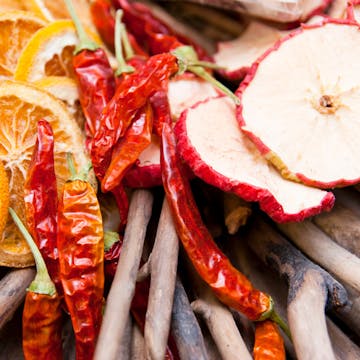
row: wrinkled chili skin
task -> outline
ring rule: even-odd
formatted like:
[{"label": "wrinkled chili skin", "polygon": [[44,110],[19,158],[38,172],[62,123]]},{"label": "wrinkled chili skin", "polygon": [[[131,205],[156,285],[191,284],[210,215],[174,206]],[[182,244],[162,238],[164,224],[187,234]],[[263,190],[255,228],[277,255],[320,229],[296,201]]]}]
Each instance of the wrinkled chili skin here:
[{"label": "wrinkled chili skin", "polygon": [[104,267],[105,277],[110,280],[112,280],[115,275],[116,270],[119,259],[121,253],[122,245],[122,240],[119,240],[112,245],[111,248],[104,252]]},{"label": "wrinkled chili skin", "polygon": [[136,161],[142,152],[151,142],[151,138],[153,118],[152,107],[148,104],[140,110],[138,116],[131,124],[123,136],[118,142],[114,148],[111,161],[104,178],[101,184],[103,192],[109,191],[120,184],[127,171]]},{"label": "wrinkled chili skin", "polygon": [[56,294],[51,296],[44,294],[39,294],[31,291],[27,291],[24,305],[22,325],[22,341],[24,358],[27,360],[63,360],[62,349],[62,319],[61,302],[60,297]]},{"label": "wrinkled chili skin", "polygon": [[92,137],[98,129],[100,125],[99,118],[102,111],[113,96],[115,92],[115,79],[113,70],[103,49],[99,48],[94,51],[85,49],[81,51],[73,57],[73,65],[78,84],[80,103],[86,119],[86,128],[88,132],[88,136]]},{"label": "wrinkled chili skin", "polygon": [[126,130],[134,119],[139,109],[145,105],[149,97],[161,89],[166,88],[170,77],[178,71],[177,58],[171,54],[166,53],[150,57],[142,68],[138,71],[125,77],[118,87],[114,96],[102,112],[100,118],[100,125],[93,139],[91,149],[91,155],[93,166],[98,178],[102,179],[110,163],[113,148],[121,136],[123,136]]},{"label": "wrinkled chili skin", "polygon": [[153,127],[153,131],[156,135],[161,136],[163,125],[165,123],[170,124],[172,123],[172,119],[169,101],[168,98],[168,89],[162,89],[157,92],[150,98],[150,102],[152,106],[154,115]]},{"label": "wrinkled chili skin", "polygon": [[75,335],[76,345],[76,360],[92,359],[102,319],[102,312],[104,285],[104,250],[103,227],[100,207],[94,190],[88,182],[80,180],[66,182],[59,202],[58,225],[58,242],[61,278],[64,290],[64,296],[71,318]]},{"label": "wrinkled chili skin", "polygon": [[110,50],[114,51],[114,42],[115,22],[114,13],[110,0],[92,0],[90,3],[90,9],[92,21],[100,35],[105,44],[109,47]]},{"label": "wrinkled chili skin", "polygon": [[182,172],[181,164],[176,151],[176,141],[175,136],[170,125],[164,124],[162,135],[161,150],[161,160],[162,176],[166,197],[169,203],[178,235],[191,261],[199,274],[210,286],[219,299],[227,305],[241,312],[253,321],[259,319],[271,306],[269,296],[255,289],[247,278],[231,265],[229,260],[216,245],[209,232],[203,223],[191,192],[190,184]]},{"label": "wrinkled chili skin", "polygon": [[285,360],[286,358],[284,343],[281,335],[276,324],[270,320],[260,322],[256,323],[255,336],[255,342],[253,352],[254,360]]},{"label": "wrinkled chili skin", "polygon": [[39,249],[46,264],[50,276],[56,286],[58,292],[62,295],[62,287],[59,275],[59,263],[57,243],[57,217],[58,197],[54,163],[54,138],[51,126],[46,120],[39,120],[37,127],[37,139],[25,181],[24,188],[24,196],[27,224],[28,229]]}]

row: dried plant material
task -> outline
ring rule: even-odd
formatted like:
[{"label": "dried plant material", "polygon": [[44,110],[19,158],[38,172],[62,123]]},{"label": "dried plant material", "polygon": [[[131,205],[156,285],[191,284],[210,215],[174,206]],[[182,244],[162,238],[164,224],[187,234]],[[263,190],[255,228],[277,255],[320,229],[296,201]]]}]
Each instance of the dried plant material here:
[{"label": "dried plant material", "polygon": [[224,193],[224,210],[225,224],[227,228],[229,234],[233,235],[238,231],[240,227],[245,225],[248,219],[252,212],[251,208],[251,204],[247,202],[235,195],[230,193]]},{"label": "dried plant material", "polygon": [[227,97],[221,97],[200,103],[184,112],[181,118],[175,126],[175,132],[177,137],[179,153],[196,175],[206,182],[228,192],[232,192],[248,201],[258,201],[261,208],[271,216],[277,222],[293,221],[300,221],[309,216],[317,214],[323,210],[330,210],[335,199],[332,194],[283,179],[276,170],[261,155],[252,142],[241,133],[236,120],[235,105]]},{"label": "dried plant material", "polygon": [[345,22],[338,20],[328,19],[319,24],[304,27],[284,38],[258,60],[253,66],[247,77],[238,89],[237,94],[241,99],[241,105],[238,110],[238,118],[241,128],[254,142],[262,154],[276,166],[284,177],[310,185],[325,188],[354,184],[360,181],[360,153],[355,150],[360,130],[358,98],[360,91],[359,83],[360,69],[353,65],[353,59],[360,55],[360,37],[357,25],[352,22]]}]

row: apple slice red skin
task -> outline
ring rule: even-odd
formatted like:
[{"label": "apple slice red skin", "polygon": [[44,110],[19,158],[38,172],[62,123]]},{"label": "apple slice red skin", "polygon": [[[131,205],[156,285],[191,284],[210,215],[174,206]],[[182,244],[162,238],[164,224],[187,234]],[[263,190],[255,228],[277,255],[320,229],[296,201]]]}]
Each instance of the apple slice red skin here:
[{"label": "apple slice red skin", "polygon": [[[243,93],[255,77],[259,66],[262,61],[273,52],[277,50],[282,44],[291,38],[300,34],[306,29],[318,28],[330,23],[342,25],[359,26],[359,25],[355,20],[349,19],[333,19],[324,17],[323,21],[319,23],[308,25],[304,24],[299,28],[290,33],[279,40],[254,62],[243,81],[241,83],[235,93],[240,100],[240,105],[237,106],[236,111],[237,120],[242,130],[252,141],[256,146],[262,155],[265,156],[273,152],[261,140],[260,138],[250,131],[246,131],[246,123],[243,117],[242,110],[243,112],[242,99]],[[331,182],[320,182],[309,178],[299,173],[291,173],[293,178],[295,178],[300,182],[306,185],[312,186],[324,189],[331,189],[337,187],[343,187],[353,185],[360,182],[360,177],[352,180],[341,179]]]},{"label": "apple slice red skin", "polygon": [[246,201],[253,202],[259,202],[260,208],[270,216],[274,221],[279,223],[294,222],[299,222],[309,217],[314,216],[324,211],[330,211],[334,205],[335,199],[334,195],[330,191],[326,194],[319,205],[314,207],[305,209],[295,214],[289,214],[284,212],[283,208],[268,190],[246,183],[230,179],[215,170],[204,162],[197,151],[193,146],[187,134],[186,119],[188,112],[200,104],[210,100],[209,98],[194,105],[189,109],[184,111],[181,115],[174,128],[174,132],[177,140],[177,148],[181,157],[196,176],[209,184],[218,188],[226,192],[231,192],[237,195]]},{"label": "apple slice red skin", "polygon": [[360,5],[360,0],[352,0],[348,1],[346,12],[346,19],[350,21],[355,21],[356,23],[356,20],[354,12],[354,7]]},{"label": "apple slice red skin", "polygon": [[160,164],[155,164],[142,166],[138,164],[134,164],[132,168],[129,169],[124,179],[124,185],[133,188],[149,188],[158,186],[162,185],[161,172]]}]

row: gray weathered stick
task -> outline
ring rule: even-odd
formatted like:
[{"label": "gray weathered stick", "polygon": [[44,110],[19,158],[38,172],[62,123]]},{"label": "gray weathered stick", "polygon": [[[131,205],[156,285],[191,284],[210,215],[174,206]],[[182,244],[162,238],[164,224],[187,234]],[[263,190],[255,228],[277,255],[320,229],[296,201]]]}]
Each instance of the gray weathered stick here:
[{"label": "gray weathered stick", "polygon": [[360,348],[356,345],[327,317],[327,326],[336,357],[339,360],[347,360],[360,359]]},{"label": "gray weathered stick", "polygon": [[148,305],[146,316],[144,335],[145,341],[145,351],[147,359],[163,360],[165,356],[170,326],[174,295],[178,260],[179,242],[168,203],[165,197],[163,204],[154,245],[151,255],[150,266],[151,264],[151,280]]},{"label": "gray weathered stick", "polygon": [[191,307],[186,293],[180,281],[178,279],[176,282],[173,307],[172,316],[171,330],[178,349],[181,360],[203,360],[208,359],[203,337],[200,327]]},{"label": "gray weathered stick", "polygon": [[131,360],[144,360],[145,358],[145,350],[144,337],[136,323],[133,324],[132,333],[132,338],[130,352],[130,356]]},{"label": "gray weathered stick", "polygon": [[278,224],[279,229],[284,233],[304,252],[317,263],[336,276],[337,279],[360,292],[360,278],[358,275],[360,272],[360,258],[346,250],[337,244],[323,232],[307,219],[304,222],[298,223]]},{"label": "gray weathered stick", "polygon": [[11,319],[13,315],[16,310],[20,305],[25,298],[26,290],[35,276],[35,270],[32,268],[26,268],[20,269],[12,270],[3,277],[0,282],[0,330],[4,325],[5,323]]},{"label": "gray weathered stick", "polygon": [[132,196],[129,210],[128,221],[124,237],[121,256],[119,260],[116,272],[108,297],[103,320],[95,352],[94,359],[101,360],[105,359],[110,360],[117,360],[118,348],[125,331],[131,303],[135,289],[135,284],[143,247],[147,227],[151,214],[153,199],[152,194],[146,190],[136,190]]},{"label": "gray weathered stick", "polygon": [[360,257],[360,220],[358,215],[351,210],[339,204],[337,202],[331,212],[325,212],[313,218],[313,222],[336,242],[341,246],[357,256]]},{"label": "gray weathered stick", "polygon": [[126,321],[126,325],[124,330],[124,334],[120,342],[117,355],[117,358],[123,360],[132,360],[131,357],[130,350],[132,341],[132,337],[133,323],[131,315],[130,316],[130,312]]},{"label": "gray weathered stick", "polygon": [[[252,226],[249,235],[249,245],[259,256],[264,262],[271,266],[287,279],[289,284],[288,305],[288,319],[298,359],[334,359],[335,357],[327,331],[325,316],[325,306],[332,306],[335,310],[348,304],[347,293],[343,286],[321,268],[310,261],[296,249],[274,229],[259,217]],[[318,334],[314,338],[313,333]]]}]

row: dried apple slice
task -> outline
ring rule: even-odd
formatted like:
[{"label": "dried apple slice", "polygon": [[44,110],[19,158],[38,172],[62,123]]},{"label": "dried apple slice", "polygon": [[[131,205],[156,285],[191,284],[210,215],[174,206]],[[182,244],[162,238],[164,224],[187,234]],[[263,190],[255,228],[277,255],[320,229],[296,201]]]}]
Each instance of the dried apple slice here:
[{"label": "dried apple slice", "polygon": [[300,221],[309,216],[315,215],[323,210],[330,210],[334,202],[334,197],[332,193],[321,190],[283,179],[274,167],[263,158],[253,143],[243,134],[239,128],[236,117],[235,104],[225,96],[208,100],[198,104],[184,112],[175,126],[175,133],[177,137],[179,153],[196,175],[205,181],[227,192],[233,192],[247,201],[258,201],[262,209],[274,220],[278,222],[295,221]]},{"label": "dried apple slice", "polygon": [[359,26],[350,22],[327,19],[319,25],[306,26],[282,39],[256,62],[238,89],[237,94],[241,100],[237,113],[241,128],[253,141],[264,156],[276,166],[284,177],[322,188],[329,188],[354,184],[360,182],[360,153],[358,143],[360,132],[360,63],[352,61],[360,56],[360,37]]},{"label": "dried apple slice", "polygon": [[347,16],[346,16],[349,20],[353,20],[359,23],[360,23],[360,0],[351,0],[353,1],[348,1],[347,12]]},{"label": "dried apple slice", "polygon": [[[219,93],[212,85],[198,78],[191,74],[185,74],[174,79],[169,83],[168,98],[172,116],[175,122],[182,112],[196,103],[212,96],[217,96]],[[132,187],[143,187],[147,188],[162,185],[160,163],[160,142],[158,137],[154,135],[150,146],[142,152],[137,162],[128,172],[124,180],[126,185]]]},{"label": "dried apple slice", "polygon": [[227,69],[220,72],[224,77],[233,80],[241,80],[246,74],[253,62],[277,41],[288,33],[264,24],[258,21],[252,21],[238,38],[229,41],[219,42],[217,51],[213,57],[216,64]]}]

